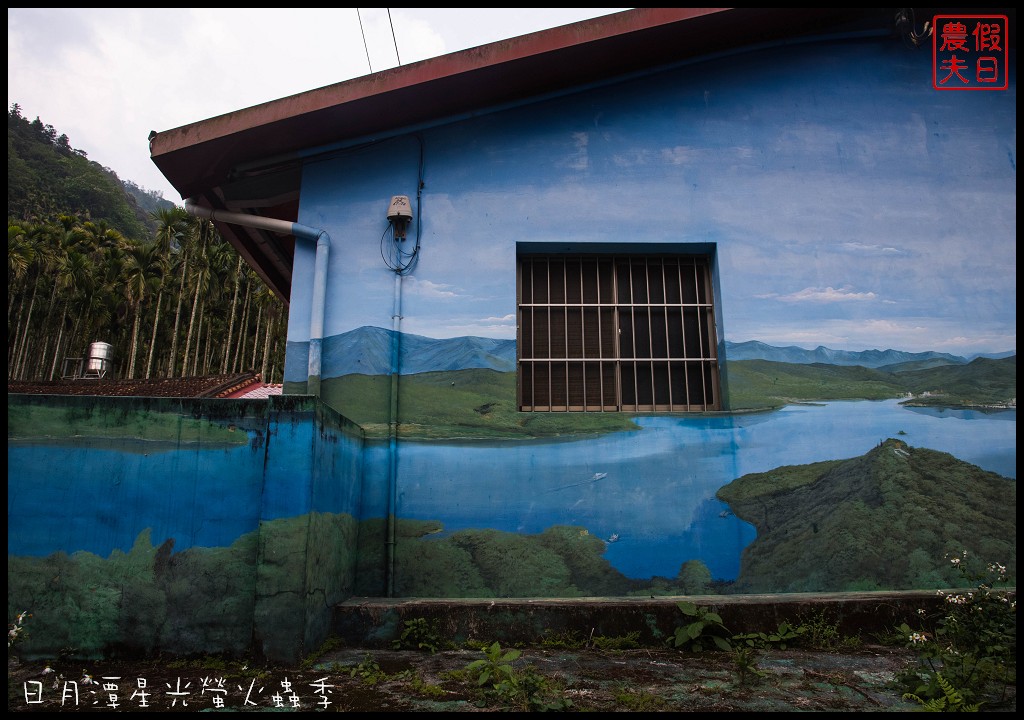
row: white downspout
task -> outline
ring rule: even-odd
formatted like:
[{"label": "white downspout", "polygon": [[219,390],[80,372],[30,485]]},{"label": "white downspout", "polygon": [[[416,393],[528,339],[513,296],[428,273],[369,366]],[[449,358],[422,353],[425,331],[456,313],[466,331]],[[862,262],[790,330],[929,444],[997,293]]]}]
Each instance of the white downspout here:
[{"label": "white downspout", "polygon": [[310,329],[307,389],[309,394],[319,397],[321,393],[321,363],[326,299],[327,271],[330,248],[330,237],[325,231],[288,221],[242,213],[211,209],[199,205],[192,199],[186,199],[185,208],[190,215],[211,220],[287,234],[300,238],[315,241],[316,251]]}]

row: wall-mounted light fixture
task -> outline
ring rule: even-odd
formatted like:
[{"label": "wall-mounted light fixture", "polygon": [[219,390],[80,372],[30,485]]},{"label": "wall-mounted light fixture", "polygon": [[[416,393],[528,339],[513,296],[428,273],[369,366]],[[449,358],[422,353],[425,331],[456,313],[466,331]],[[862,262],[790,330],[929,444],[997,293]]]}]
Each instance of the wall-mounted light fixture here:
[{"label": "wall-mounted light fixture", "polygon": [[412,219],[411,208],[409,197],[404,195],[397,195],[392,197],[387,212],[387,220],[392,226],[395,239],[405,241],[408,226]]}]

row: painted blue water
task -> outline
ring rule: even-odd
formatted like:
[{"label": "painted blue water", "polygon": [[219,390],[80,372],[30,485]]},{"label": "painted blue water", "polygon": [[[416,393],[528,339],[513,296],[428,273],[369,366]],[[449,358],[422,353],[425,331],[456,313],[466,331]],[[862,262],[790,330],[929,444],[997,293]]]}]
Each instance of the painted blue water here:
[{"label": "painted blue water", "polygon": [[[716,578],[735,579],[742,549],[756,537],[753,527],[733,516],[714,494],[720,487],[743,475],[776,467],[860,456],[887,438],[898,437],[915,447],[936,449],[1005,476],[1015,478],[1015,410],[997,413],[908,409],[891,400],[789,406],[777,412],[716,417],[651,417],[638,420],[643,429],[570,442],[532,442],[462,445],[406,442],[399,445],[398,517],[440,520],[448,531],[482,527],[536,534],[553,524],[580,525],[608,542],[606,556],[614,566],[629,577],[675,576],[684,561],[701,558]],[[363,516],[385,515],[387,448],[379,443],[368,448]]]},{"label": "painted blue water", "polygon": [[[936,449],[1008,477],[1016,478],[1016,413],[907,409],[894,401],[844,402],[788,407],[772,413],[715,417],[653,417],[640,419],[643,430],[561,442],[524,441],[495,444],[399,443],[398,517],[441,521],[447,531],[483,527],[532,534],[554,525],[577,525],[609,542],[605,553],[612,565],[630,577],[674,576],[686,559],[701,558],[717,578],[735,578],[742,549],[754,539],[754,528],[732,516],[714,496],[720,487],[745,474],[778,467],[861,455],[888,437],[899,437],[912,446]],[[194,546],[224,546],[257,527],[260,519],[287,517],[314,510],[359,513],[348,491],[340,490],[325,504],[310,496],[312,429],[307,423],[275,437],[269,458],[249,446],[226,448],[160,448],[132,453],[120,448],[8,445],[8,553],[36,556],[84,550],[106,557],[113,549],[129,550],[140,531],[151,527],[154,545],[174,537],[176,552]],[[381,517],[387,512],[387,447],[381,444],[367,445],[361,517]]]}]

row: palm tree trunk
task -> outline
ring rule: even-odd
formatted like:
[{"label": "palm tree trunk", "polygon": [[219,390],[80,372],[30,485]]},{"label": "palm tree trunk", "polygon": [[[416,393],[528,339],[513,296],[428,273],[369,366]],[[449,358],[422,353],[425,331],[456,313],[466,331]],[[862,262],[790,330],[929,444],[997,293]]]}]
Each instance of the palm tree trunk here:
[{"label": "palm tree trunk", "polygon": [[[195,357],[191,358],[192,364],[192,375],[195,376],[198,363],[203,317],[203,306],[200,302],[200,294],[198,284],[193,306],[192,316],[194,320],[196,316],[197,304],[199,307],[199,315],[195,332]],[[191,321],[190,323],[185,352],[186,362],[183,368],[183,378],[187,370],[189,355],[189,350],[193,335],[193,325]]]},{"label": "palm tree trunk", "polygon": [[160,316],[162,297],[162,289],[158,294],[158,299],[156,304],[151,343],[149,350],[144,377],[150,379],[154,355],[154,351],[157,343],[157,332]]},{"label": "palm tree trunk", "polygon": [[266,336],[264,342],[264,348],[263,359],[261,365],[261,376],[264,382],[269,382],[267,375],[267,369],[270,353],[271,337],[272,329],[275,325],[274,320],[274,315],[269,315],[266,331]]},{"label": "palm tree trunk", "polygon": [[[14,378],[21,379],[20,371],[22,370],[21,363],[26,351],[26,347],[28,343],[29,330],[31,323],[31,317],[33,313],[35,300],[38,287],[38,281],[33,285],[33,289],[23,328],[20,346],[20,350],[16,353],[14,367]],[[11,376],[9,371],[9,378]]]},{"label": "palm tree trunk", "polygon": [[225,345],[225,353],[222,364],[222,374],[227,373],[230,357],[229,349],[231,348],[231,344],[236,314],[239,290],[239,286],[242,269],[242,257],[239,255],[234,281],[234,285],[233,298],[231,304],[231,309],[227,339]]},{"label": "palm tree trunk", "polygon": [[199,284],[197,281],[197,288],[193,300],[183,357],[182,374],[182,378],[188,373],[188,364],[195,321],[200,297]]},{"label": "palm tree trunk", "polygon": [[247,283],[242,319],[239,330],[238,344],[238,348],[235,354],[235,359],[232,365],[232,372],[240,372],[244,371],[245,338],[247,333],[251,294],[251,285]]},{"label": "palm tree trunk", "polygon": [[49,376],[49,380],[53,380],[58,362],[63,338],[63,331],[67,313],[67,302],[62,303],[63,307],[56,343],[54,349],[53,359]]},{"label": "palm tree trunk", "polygon": [[179,288],[172,341],[167,373],[167,377],[174,377],[177,365],[176,358],[177,353],[180,324],[181,311],[185,292],[185,281],[188,270],[188,254],[186,253],[183,259],[182,273]]},{"label": "palm tree trunk", "polygon": [[258,345],[260,338],[261,327],[262,323],[263,308],[261,304],[258,308],[256,327],[253,336],[253,345],[252,364],[254,370],[258,355]]},{"label": "palm tree trunk", "polygon": [[130,351],[128,369],[126,379],[133,379],[137,352],[137,347],[141,313],[141,302],[136,302],[134,309],[134,318],[130,344]]}]

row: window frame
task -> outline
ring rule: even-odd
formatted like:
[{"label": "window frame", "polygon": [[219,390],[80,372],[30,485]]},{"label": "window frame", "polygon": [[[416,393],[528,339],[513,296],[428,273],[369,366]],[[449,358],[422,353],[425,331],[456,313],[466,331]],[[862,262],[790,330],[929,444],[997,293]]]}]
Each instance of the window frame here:
[{"label": "window frame", "polygon": [[[586,245],[554,247],[543,243],[526,243],[517,248],[516,279],[517,351],[516,403],[520,412],[571,412],[690,413],[722,410],[725,406],[719,339],[719,300],[714,246],[706,243],[698,246],[658,245],[642,247],[626,244],[600,250]],[[693,271],[692,286],[685,286],[684,272]],[[637,337],[646,343],[646,352],[636,352]],[[611,288],[600,268],[610,268]],[[552,281],[560,268],[564,274],[562,282]],[[671,271],[677,272],[678,286],[672,286]],[[541,274],[548,284],[542,289]],[[547,339],[536,339],[547,331]],[[571,289],[578,279],[580,288]]]}]

